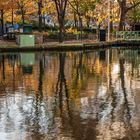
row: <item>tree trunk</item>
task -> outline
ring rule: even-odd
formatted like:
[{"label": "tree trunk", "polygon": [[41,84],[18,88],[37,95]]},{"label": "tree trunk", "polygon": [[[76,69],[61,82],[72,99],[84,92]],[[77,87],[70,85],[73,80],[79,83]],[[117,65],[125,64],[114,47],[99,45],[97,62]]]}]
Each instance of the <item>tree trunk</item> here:
[{"label": "tree trunk", "polygon": [[12,20],[11,18],[12,22],[11,20],[13,26],[14,22],[14,12],[12,7],[12,14],[11,12],[12,16]]},{"label": "tree trunk", "polygon": [[83,21],[81,16],[79,14],[79,26],[81,38],[80,36],[81,40],[82,39],[82,35],[83,27]]},{"label": "tree trunk", "polygon": [[64,38],[64,29],[65,31],[64,26],[64,20],[61,16],[59,19],[59,42],[63,42]]},{"label": "tree trunk", "polygon": [[42,15],[39,15],[39,32],[43,31],[42,30]]},{"label": "tree trunk", "polygon": [[90,17],[88,16],[87,15],[86,20],[87,28],[91,27],[90,26]]},{"label": "tree trunk", "polygon": [[39,32],[43,31],[42,30],[42,1],[40,0],[38,3],[38,10],[39,22]]},{"label": "tree trunk", "polygon": [[76,13],[74,11],[74,27],[77,28],[78,28],[77,19]]},{"label": "tree trunk", "polygon": [[54,0],[57,12],[57,16],[59,25],[59,42],[63,42],[64,33],[65,29],[65,14],[68,0],[62,0],[64,1],[60,0]]},{"label": "tree trunk", "polygon": [[126,15],[126,11],[124,7],[122,7],[121,10],[120,17],[119,30],[120,31],[124,30],[125,21]]},{"label": "tree trunk", "polygon": [[111,21],[110,24],[110,31],[112,34],[113,30],[113,21]]},{"label": "tree trunk", "polygon": [[1,13],[1,19],[2,31],[2,37],[4,33],[4,12],[2,8]]},{"label": "tree trunk", "polygon": [[79,27],[80,31],[83,26],[83,23],[82,18],[79,14]]},{"label": "tree trunk", "polygon": [[122,31],[125,23],[125,20],[127,11],[126,2],[127,4],[126,0],[117,0],[120,8],[120,18],[119,27],[119,31]]},{"label": "tree trunk", "polygon": [[25,24],[25,16],[23,8],[21,11],[22,15],[22,24]]},{"label": "tree trunk", "polygon": [[110,19],[110,31],[112,34],[113,30],[113,25],[112,14],[113,14],[111,10],[110,12],[110,16],[111,14]]},{"label": "tree trunk", "polygon": [[64,41],[64,37],[65,27],[65,19],[64,21],[65,16],[65,12],[63,11],[61,11],[61,15],[59,12],[58,16],[59,28],[59,41],[60,43]]},{"label": "tree trunk", "polygon": [[44,27],[44,31],[46,31],[46,26],[45,17],[45,13],[43,19]]}]

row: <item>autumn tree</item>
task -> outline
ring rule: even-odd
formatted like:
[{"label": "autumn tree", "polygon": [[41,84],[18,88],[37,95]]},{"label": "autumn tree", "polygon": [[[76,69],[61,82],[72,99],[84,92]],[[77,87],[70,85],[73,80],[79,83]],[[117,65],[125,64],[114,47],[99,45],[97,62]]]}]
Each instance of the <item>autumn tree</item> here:
[{"label": "autumn tree", "polygon": [[120,17],[119,30],[123,30],[124,25],[126,18],[126,16],[129,10],[130,11],[131,10],[140,4],[140,0],[134,0],[136,1],[132,0],[134,1],[124,0],[117,0],[119,5],[120,11]]},{"label": "autumn tree", "polygon": [[12,23],[13,26],[14,22],[14,13],[16,9],[16,2],[15,4],[14,0],[8,0],[7,2],[7,6],[8,6],[5,11],[6,16],[5,14],[6,20],[7,20]]},{"label": "autumn tree", "polygon": [[12,5],[11,10],[11,22],[13,26],[14,23],[14,9],[16,5],[15,6],[14,0],[11,0],[10,3]]},{"label": "autumn tree", "polygon": [[128,13],[128,17],[127,15],[128,21],[129,19],[131,23],[139,23],[140,21],[140,5],[136,7],[135,7],[130,11]]},{"label": "autumn tree", "polygon": [[65,17],[66,11],[68,0],[53,0],[56,8],[58,21],[59,25],[59,42],[63,42],[64,35],[65,29]]},{"label": "autumn tree", "polygon": [[3,8],[3,2],[0,2],[1,6],[0,4],[0,10],[1,18],[0,16],[1,20],[2,30],[2,36],[4,33],[4,8],[3,10],[4,6]]},{"label": "autumn tree", "polygon": [[2,36],[4,33],[4,15],[7,10],[12,6],[9,4],[10,0],[0,0],[0,16],[2,17],[0,17],[2,29]]},{"label": "autumn tree", "polygon": [[79,27],[79,29],[82,28],[83,25],[82,20],[82,15],[84,14],[81,7],[83,5],[81,5],[83,1],[78,0],[74,0],[71,2],[69,1],[70,6],[71,6],[74,13],[74,17],[75,27]]},{"label": "autumn tree", "polygon": [[25,4],[24,0],[17,0],[16,3],[17,1],[18,10],[19,8],[18,14],[21,14],[22,22],[23,25],[25,22],[25,17],[26,9],[26,5],[25,7],[26,3]]},{"label": "autumn tree", "polygon": [[38,25],[40,33],[42,30],[42,15],[43,1],[41,0],[35,0],[35,3],[36,1],[38,12],[37,10],[38,14],[38,22],[39,24]]},{"label": "autumn tree", "polygon": [[16,15],[21,15],[22,23],[23,24],[25,24],[26,17],[28,14],[28,16],[33,14],[34,13],[36,9],[35,10],[33,1],[29,0],[15,0],[15,1],[17,5],[17,9],[18,9],[16,13],[18,14]]}]

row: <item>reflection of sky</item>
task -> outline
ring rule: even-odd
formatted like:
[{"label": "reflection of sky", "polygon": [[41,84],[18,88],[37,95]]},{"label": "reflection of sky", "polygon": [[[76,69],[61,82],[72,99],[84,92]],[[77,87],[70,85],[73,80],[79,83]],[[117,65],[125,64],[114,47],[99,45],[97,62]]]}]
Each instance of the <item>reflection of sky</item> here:
[{"label": "reflection of sky", "polygon": [[[43,102],[40,104],[36,105],[36,103],[32,97],[33,96],[26,96],[23,94],[18,93],[14,95],[16,96],[6,98],[4,102],[3,103],[2,102],[3,106],[0,110],[1,115],[0,116],[0,131],[1,139],[4,140],[10,139],[12,140],[16,140],[27,139],[24,137],[29,136],[30,136],[35,132],[33,131],[38,131],[43,134],[56,133],[57,133],[57,126],[53,127],[53,116],[52,112],[53,106],[53,102],[52,98],[50,98],[46,101],[48,102]],[[50,126],[52,130],[50,132]]]},{"label": "reflection of sky", "polygon": [[139,114],[140,110],[136,107],[138,104],[136,106],[135,99],[135,94],[132,89],[131,87],[135,88],[136,90],[136,86],[139,82],[135,79],[131,79],[131,74],[128,72],[133,68],[128,64],[124,64],[125,68],[124,79],[124,87],[123,87],[120,75],[121,70],[119,63],[113,63],[111,67],[111,79],[110,79],[112,84],[110,85],[111,87],[108,91],[106,87],[106,86],[101,85],[98,87],[98,91],[97,96],[95,96],[93,100],[90,101],[88,98],[81,99],[82,108],[81,111],[81,117],[84,119],[92,118],[96,119],[97,115],[99,116],[99,121],[97,126],[96,127],[97,133],[98,131],[97,139],[100,140],[105,139],[103,140],[122,139],[126,137],[126,136],[131,135],[131,131],[138,131],[140,126],[139,121]]},{"label": "reflection of sky", "polygon": [[120,69],[119,70],[119,65],[118,64],[114,64],[112,69],[112,73],[113,75],[117,75],[118,74]]}]

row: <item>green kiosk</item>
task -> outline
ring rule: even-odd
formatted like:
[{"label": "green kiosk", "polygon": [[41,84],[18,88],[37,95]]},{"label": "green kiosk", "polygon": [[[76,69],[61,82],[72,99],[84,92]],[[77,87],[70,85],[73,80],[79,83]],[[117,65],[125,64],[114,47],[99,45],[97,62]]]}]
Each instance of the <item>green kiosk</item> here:
[{"label": "green kiosk", "polygon": [[36,36],[32,35],[32,26],[30,25],[23,25],[20,29],[20,34],[17,35],[16,40],[17,44],[21,47],[34,47],[35,45],[35,37]]}]

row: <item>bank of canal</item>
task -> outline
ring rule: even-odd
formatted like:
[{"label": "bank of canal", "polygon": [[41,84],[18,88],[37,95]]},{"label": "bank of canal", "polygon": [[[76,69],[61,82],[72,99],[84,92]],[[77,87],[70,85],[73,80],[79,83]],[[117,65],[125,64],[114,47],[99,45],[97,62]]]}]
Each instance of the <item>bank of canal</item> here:
[{"label": "bank of canal", "polygon": [[90,43],[92,42],[88,43],[87,42],[85,43],[68,43],[70,44],[64,43],[59,43],[51,44],[51,43],[39,45],[40,44],[33,46],[35,47],[21,47],[17,45],[12,44],[10,45],[11,44],[5,45],[7,44],[2,44],[0,47],[0,52],[20,52],[37,51],[69,51],[86,50],[94,50],[99,49],[112,48],[116,47],[117,48],[121,47],[120,48],[132,49],[130,48],[135,49],[140,48],[140,41],[136,40],[133,40],[129,41],[118,41],[102,42],[96,42]]}]

